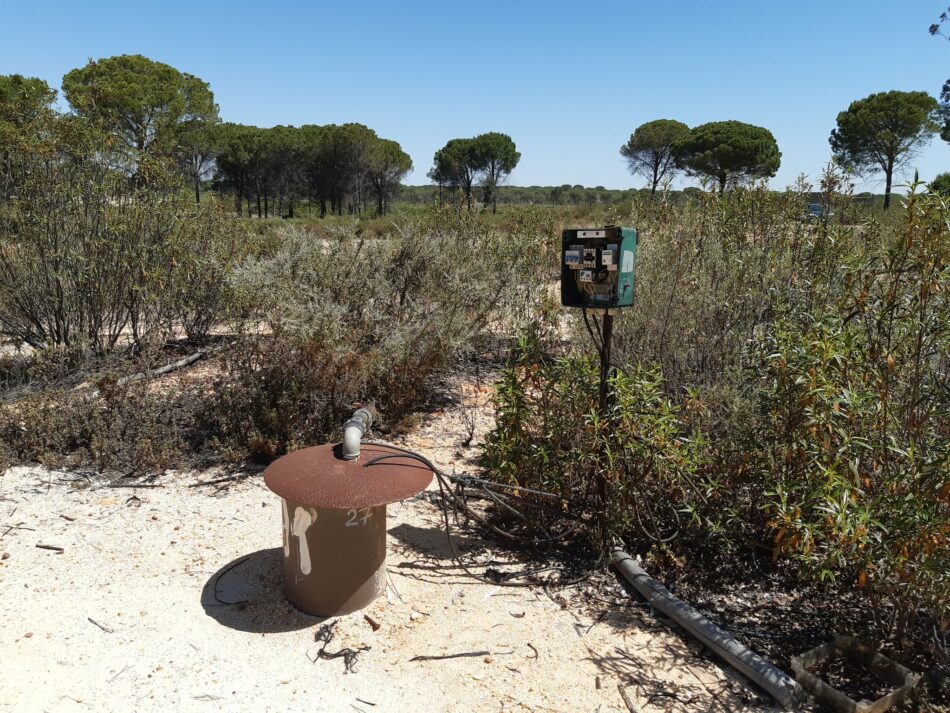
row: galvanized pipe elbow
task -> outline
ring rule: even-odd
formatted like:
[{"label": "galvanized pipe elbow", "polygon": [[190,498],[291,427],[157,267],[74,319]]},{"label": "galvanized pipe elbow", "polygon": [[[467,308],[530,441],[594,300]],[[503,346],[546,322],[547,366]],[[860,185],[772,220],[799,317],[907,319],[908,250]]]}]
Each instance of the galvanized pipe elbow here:
[{"label": "galvanized pipe elbow", "polygon": [[342,454],[344,459],[349,460],[354,460],[358,458],[360,454],[360,447],[362,438],[373,423],[373,415],[371,411],[365,408],[360,408],[355,411],[353,415],[344,425],[344,432]]}]

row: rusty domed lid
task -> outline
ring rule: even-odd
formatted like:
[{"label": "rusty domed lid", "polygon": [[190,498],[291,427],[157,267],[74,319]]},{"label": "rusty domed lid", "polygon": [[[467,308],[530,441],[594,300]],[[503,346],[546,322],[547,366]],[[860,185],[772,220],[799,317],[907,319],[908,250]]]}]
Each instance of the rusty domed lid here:
[{"label": "rusty domed lid", "polygon": [[[265,484],[282,498],[311,507],[338,509],[374,507],[399,501],[417,494],[426,488],[432,480],[433,472],[421,462],[390,447],[363,443],[358,460],[343,460],[341,445],[328,444],[307,448],[290,453],[273,462],[264,472]],[[369,467],[364,467],[371,459],[388,454],[395,455]]]}]

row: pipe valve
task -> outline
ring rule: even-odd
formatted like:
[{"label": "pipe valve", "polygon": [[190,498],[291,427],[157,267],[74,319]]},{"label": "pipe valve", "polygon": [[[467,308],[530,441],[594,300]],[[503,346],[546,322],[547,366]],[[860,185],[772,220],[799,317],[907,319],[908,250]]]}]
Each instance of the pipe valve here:
[{"label": "pipe valve", "polygon": [[368,408],[359,408],[354,412],[352,416],[344,425],[344,433],[342,453],[344,459],[349,460],[353,460],[358,459],[360,452],[360,446],[362,438],[372,425],[374,419],[373,414]]}]

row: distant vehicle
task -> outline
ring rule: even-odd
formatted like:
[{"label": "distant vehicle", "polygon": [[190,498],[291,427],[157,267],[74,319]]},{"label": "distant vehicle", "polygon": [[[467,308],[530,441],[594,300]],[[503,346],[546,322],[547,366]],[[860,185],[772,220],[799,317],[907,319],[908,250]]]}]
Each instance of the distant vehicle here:
[{"label": "distant vehicle", "polygon": [[808,206],[805,217],[810,220],[813,220],[832,217],[833,212],[820,203],[810,203]]}]

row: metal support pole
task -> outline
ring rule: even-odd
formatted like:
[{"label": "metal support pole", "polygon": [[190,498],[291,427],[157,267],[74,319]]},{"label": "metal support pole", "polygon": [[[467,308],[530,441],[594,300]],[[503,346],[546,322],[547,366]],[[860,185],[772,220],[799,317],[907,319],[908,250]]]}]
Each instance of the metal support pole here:
[{"label": "metal support pole", "polygon": [[599,400],[599,410],[601,417],[605,417],[610,406],[608,382],[611,365],[610,359],[613,324],[614,317],[606,309],[603,318],[601,340],[602,349],[600,355],[600,377]]},{"label": "metal support pole", "polygon": [[[611,367],[611,361],[610,357],[613,325],[613,315],[605,309],[601,328],[600,373],[598,411],[602,423],[607,421],[612,403],[612,396],[609,386],[609,379]],[[602,451],[596,474],[596,485],[600,511],[598,519],[600,525],[602,541],[606,547],[608,532],[608,518],[607,514],[609,492],[606,474],[607,461],[606,454]],[[602,442],[602,450],[606,450],[606,444]]]}]

